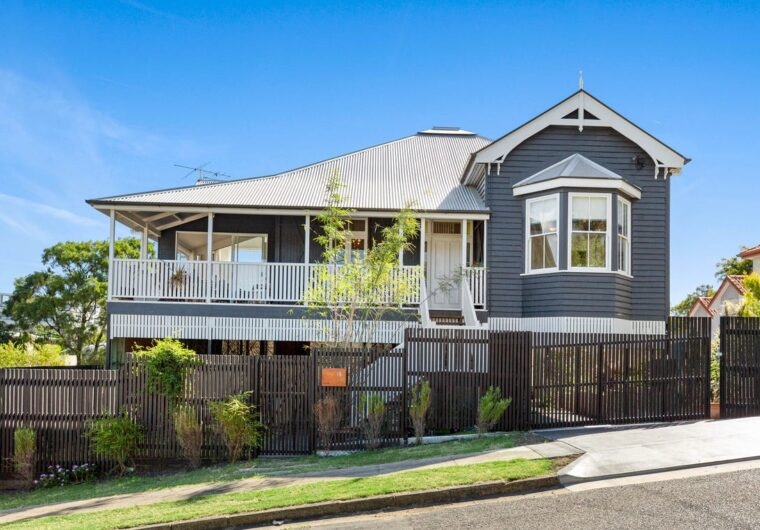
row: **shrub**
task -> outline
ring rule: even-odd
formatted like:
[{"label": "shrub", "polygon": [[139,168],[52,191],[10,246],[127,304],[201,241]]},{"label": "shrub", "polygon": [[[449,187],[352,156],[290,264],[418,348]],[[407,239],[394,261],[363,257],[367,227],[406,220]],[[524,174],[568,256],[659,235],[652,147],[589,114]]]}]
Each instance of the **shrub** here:
[{"label": "shrub", "polygon": [[203,425],[198,419],[197,411],[190,404],[180,404],[175,407],[174,412],[174,426],[178,441],[183,450],[184,454],[193,469],[200,466],[201,462],[201,454],[203,442]]},{"label": "shrub", "polygon": [[29,345],[16,344],[9,342],[5,344],[0,344],[0,368],[28,367],[41,366],[62,366],[64,363],[64,357],[60,346],[51,344]]},{"label": "shrub", "polygon": [[331,449],[334,439],[335,434],[339,427],[342,417],[339,401],[334,396],[326,396],[318,401],[315,405],[314,410],[315,417],[320,443],[320,447],[327,450]]},{"label": "shrub", "polygon": [[171,338],[155,341],[153,347],[146,349],[137,349],[134,353],[134,357],[138,364],[146,369],[147,384],[152,391],[164,395],[173,403],[185,392],[188,378],[193,368],[200,364],[196,352],[187,348],[178,340]]},{"label": "shrub", "polygon": [[90,481],[95,478],[96,466],[93,464],[85,463],[80,465],[74,465],[70,468],[66,468],[59,465],[53,466],[49,466],[46,473],[41,474],[35,483],[40,487],[44,488],[57,487],[73,484],[78,484]]},{"label": "shrub", "polygon": [[362,394],[360,401],[360,409],[364,415],[364,420],[362,423],[368,449],[377,449],[380,445],[382,432],[386,411],[386,404],[380,395],[376,394]]},{"label": "shrub", "polygon": [[26,487],[31,488],[33,484],[34,476],[34,469],[36,449],[36,432],[30,428],[19,428],[14,431],[14,465],[15,469],[23,479]]},{"label": "shrub", "polygon": [[260,447],[262,441],[263,425],[260,421],[256,406],[247,402],[252,392],[246,392],[232,395],[223,400],[209,403],[211,414],[217,424],[217,428],[224,440],[230,462],[234,463],[239,459],[246,448],[253,449]]},{"label": "shrub", "polygon": [[501,399],[501,388],[491,386],[488,390],[479,400],[478,409],[477,425],[478,433],[482,434],[489,431],[501,418],[511,403],[511,398]]},{"label": "shrub", "polygon": [[411,403],[409,411],[415,434],[416,444],[421,445],[425,431],[426,417],[431,404],[431,391],[430,382],[423,380],[414,385],[411,390]]},{"label": "shrub", "polygon": [[127,463],[132,460],[136,452],[138,445],[142,439],[142,428],[129,417],[124,409],[118,416],[108,417],[91,421],[88,426],[87,435],[91,441],[95,452],[117,462],[120,476],[124,474],[127,469]]}]

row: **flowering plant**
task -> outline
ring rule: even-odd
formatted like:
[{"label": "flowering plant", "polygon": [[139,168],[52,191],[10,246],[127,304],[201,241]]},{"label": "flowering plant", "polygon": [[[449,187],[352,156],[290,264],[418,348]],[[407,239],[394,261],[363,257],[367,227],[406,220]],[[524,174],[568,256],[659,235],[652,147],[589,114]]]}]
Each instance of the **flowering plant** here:
[{"label": "flowering plant", "polygon": [[38,479],[34,481],[35,486],[44,488],[55,487],[59,487],[70,484],[77,484],[94,480],[96,468],[94,464],[85,463],[80,465],[74,465],[70,468],[66,468],[59,465],[52,466],[48,466],[47,472],[40,475]]}]

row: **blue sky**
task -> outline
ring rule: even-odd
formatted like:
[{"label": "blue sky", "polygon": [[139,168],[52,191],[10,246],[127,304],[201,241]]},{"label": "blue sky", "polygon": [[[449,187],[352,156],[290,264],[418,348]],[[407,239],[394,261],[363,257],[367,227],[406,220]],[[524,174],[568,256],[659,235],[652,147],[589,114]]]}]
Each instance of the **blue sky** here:
[{"label": "blue sky", "polygon": [[4,1],[0,25],[0,171],[0,291],[10,290],[14,278],[38,268],[41,249],[59,240],[106,238],[108,220],[84,204],[86,198],[192,183],[173,164],[194,165],[209,161],[212,167],[238,178],[269,174],[416,132],[434,125],[455,125],[497,138],[576,90],[578,71],[584,70],[587,90],[694,161],[672,183],[672,297],[675,302],[699,283],[712,281],[715,261],[738,251],[740,246],[760,243],[760,201],[757,194],[760,109],[760,6],[747,3],[543,2],[290,3],[105,0],[86,2]]}]

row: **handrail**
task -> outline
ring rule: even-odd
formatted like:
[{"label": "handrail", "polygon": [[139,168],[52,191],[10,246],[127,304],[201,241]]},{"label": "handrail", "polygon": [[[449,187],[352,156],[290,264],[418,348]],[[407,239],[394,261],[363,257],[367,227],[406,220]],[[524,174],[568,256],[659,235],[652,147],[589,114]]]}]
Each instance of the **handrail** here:
[{"label": "handrail", "polygon": [[419,309],[422,327],[435,327],[435,322],[430,319],[428,298],[425,279],[424,274],[422,274],[420,278],[420,304]]},{"label": "handrail", "polygon": [[477,317],[474,306],[469,284],[468,279],[463,275],[462,280],[461,298],[462,302],[462,312],[466,326],[475,327],[480,327],[480,323]]}]

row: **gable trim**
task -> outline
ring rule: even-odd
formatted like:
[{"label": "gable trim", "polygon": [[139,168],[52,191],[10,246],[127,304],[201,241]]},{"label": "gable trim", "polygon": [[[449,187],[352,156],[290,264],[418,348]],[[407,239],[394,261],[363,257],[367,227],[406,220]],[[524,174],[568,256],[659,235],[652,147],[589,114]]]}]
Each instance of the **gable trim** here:
[{"label": "gable trim", "polygon": [[[584,90],[579,90],[553,107],[471,155],[462,177],[462,183],[473,184],[484,174],[482,165],[493,164],[501,164],[513,149],[529,138],[552,125],[569,126],[576,126],[582,131],[584,127],[607,127],[615,130],[639,146],[651,157],[655,164],[655,177],[662,176],[676,175],[689,160],[685,157],[628,120]],[[599,119],[590,120],[583,118],[583,110],[587,110]],[[579,110],[578,118],[564,118],[575,110]]]}]

